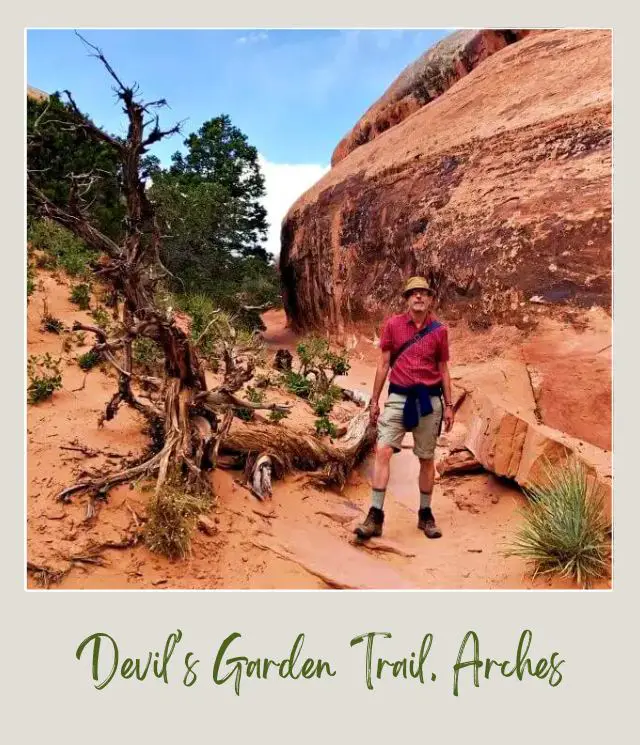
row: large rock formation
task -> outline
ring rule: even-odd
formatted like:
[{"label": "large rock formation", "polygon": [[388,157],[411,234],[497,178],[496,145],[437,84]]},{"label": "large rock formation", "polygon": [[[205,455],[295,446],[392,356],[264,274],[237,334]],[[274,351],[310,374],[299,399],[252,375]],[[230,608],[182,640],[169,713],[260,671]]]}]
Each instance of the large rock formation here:
[{"label": "large rock formation", "polygon": [[[494,52],[442,94],[366,143],[339,147],[331,170],[292,206],[282,226],[281,271],[286,311],[294,328],[340,331],[350,324],[378,322],[389,311],[406,276],[417,273],[428,275],[437,287],[445,318],[464,317],[481,327],[497,320],[526,325],[531,315],[531,298],[549,314],[560,305],[609,307],[611,286],[611,37],[608,30],[558,30],[532,33]],[[369,120],[408,99],[397,80],[395,94],[387,93],[364,117]]]},{"label": "large rock formation", "polygon": [[453,391],[457,406],[456,423],[452,431],[441,438],[441,443],[453,453],[439,465],[439,472],[473,470],[476,465],[480,465],[499,476],[511,479],[525,488],[544,480],[548,465],[562,465],[573,458],[582,464],[589,479],[594,481],[602,497],[605,512],[610,518],[612,511],[612,477],[610,452],[584,439],[567,434],[543,423],[528,367],[524,363],[506,359],[494,359],[489,362],[455,366],[452,371]]},{"label": "large rock formation", "polygon": [[454,33],[437,43],[403,71],[378,101],[373,104],[335,149],[331,161],[332,165],[336,164],[357,147],[370,141],[383,132],[399,123],[412,113],[438,97],[492,54],[532,32],[523,30],[462,30]]},{"label": "large rock formation", "polygon": [[563,465],[571,459],[576,459],[582,464],[588,477],[595,482],[602,498],[605,512],[610,518],[612,511],[612,477],[609,453],[590,443],[580,440],[540,423],[530,412],[509,406],[500,395],[491,390],[485,392],[480,388],[467,395],[458,416],[466,424],[467,430],[464,445],[486,469],[498,475],[515,480],[520,486],[529,487],[543,480],[549,465]]}]

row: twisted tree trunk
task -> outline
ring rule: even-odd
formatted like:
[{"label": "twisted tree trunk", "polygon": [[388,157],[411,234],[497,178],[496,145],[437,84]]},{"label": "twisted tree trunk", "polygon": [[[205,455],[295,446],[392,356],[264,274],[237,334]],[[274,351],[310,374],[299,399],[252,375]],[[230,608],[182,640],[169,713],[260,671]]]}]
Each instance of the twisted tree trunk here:
[{"label": "twisted tree trunk", "polygon": [[[66,501],[75,491],[87,490],[102,496],[115,484],[152,473],[158,473],[157,488],[161,487],[171,469],[176,468],[190,480],[200,480],[219,426],[216,409],[196,404],[196,396],[206,391],[205,374],[194,345],[173,319],[157,306],[155,296],[157,281],[167,274],[160,260],[161,235],[152,204],[148,197],[141,167],[141,158],[152,144],[178,131],[179,125],[165,131],[160,129],[158,116],[151,111],[165,105],[165,101],[145,103],[136,96],[135,89],[123,84],[99,49],[90,45],[115,82],[115,91],[128,118],[128,132],[125,140],[112,137],[82,115],[70,93],[65,92],[78,121],[74,126],[84,129],[89,137],[109,145],[116,151],[121,167],[121,186],[126,202],[125,235],[120,245],[104,234],[92,222],[83,196],[99,177],[98,173],[69,174],[70,188],[68,204],[55,204],[28,178],[28,192],[39,208],[40,213],[65,227],[102,255],[97,273],[103,280],[111,284],[116,296],[122,298],[124,335],[116,339],[109,339],[105,330],[97,326],[75,325],[96,335],[95,349],[119,371],[118,389],[107,405],[101,421],[113,419],[122,403],[133,407],[148,419],[156,436],[156,451],[144,462],[117,473],[83,481],[64,490],[58,497]],[[141,377],[134,374],[132,362],[132,344],[137,337],[146,337],[156,342],[163,350],[165,375],[160,406],[142,400],[134,392],[132,383]],[[230,355],[224,390],[236,391],[248,377],[238,374]],[[39,127],[47,124],[39,121],[28,139],[28,147],[37,146]]]}]

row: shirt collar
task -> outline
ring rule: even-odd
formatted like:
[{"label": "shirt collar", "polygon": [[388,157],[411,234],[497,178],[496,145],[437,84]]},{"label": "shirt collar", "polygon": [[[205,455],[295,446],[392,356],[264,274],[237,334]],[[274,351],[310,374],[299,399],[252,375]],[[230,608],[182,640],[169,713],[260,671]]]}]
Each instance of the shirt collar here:
[{"label": "shirt collar", "polygon": [[[406,323],[413,326],[417,328],[413,320],[409,311],[408,311],[403,314]],[[422,328],[433,320],[433,315],[430,313],[428,313],[425,319],[425,322],[421,328]]]}]

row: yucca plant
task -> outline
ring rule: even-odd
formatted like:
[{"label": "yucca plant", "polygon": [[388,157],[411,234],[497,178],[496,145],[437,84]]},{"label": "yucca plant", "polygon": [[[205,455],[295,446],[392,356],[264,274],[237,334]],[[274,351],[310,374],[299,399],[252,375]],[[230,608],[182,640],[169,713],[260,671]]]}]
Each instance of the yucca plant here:
[{"label": "yucca plant", "polygon": [[523,523],[505,552],[509,556],[518,556],[528,561],[533,567],[533,575],[550,574],[571,578],[583,587],[589,586],[594,580],[607,576],[609,569],[610,545],[610,525],[604,514],[602,490],[593,479],[589,479],[584,464],[574,458],[564,463],[552,466],[547,462],[541,479],[525,490],[530,501],[520,512]]}]

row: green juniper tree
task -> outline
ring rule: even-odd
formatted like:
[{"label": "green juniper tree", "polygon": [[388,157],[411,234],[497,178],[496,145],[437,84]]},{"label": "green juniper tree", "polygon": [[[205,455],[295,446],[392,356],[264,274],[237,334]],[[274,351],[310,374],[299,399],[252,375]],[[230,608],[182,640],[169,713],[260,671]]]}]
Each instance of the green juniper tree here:
[{"label": "green juniper tree", "polygon": [[[57,92],[47,99],[39,100],[27,97],[27,160],[30,182],[55,204],[66,204],[71,200],[74,187],[80,192],[90,218],[105,235],[116,241],[123,236],[123,221],[126,211],[121,188],[121,169],[117,154],[107,141],[93,137],[83,123],[87,118],[68,103],[63,102]],[[30,192],[28,203],[28,213],[31,223],[36,215],[36,204]]]},{"label": "green juniper tree", "polygon": [[273,261],[263,246],[268,226],[266,211],[261,201],[265,194],[264,178],[259,166],[257,149],[248,143],[246,135],[233,125],[227,115],[221,115],[204,123],[197,132],[189,135],[184,142],[186,153],[175,152],[169,169],[162,169],[157,159],[147,159],[147,169],[151,179],[150,197],[156,206],[166,237],[163,242],[163,262],[177,279],[174,283],[174,290],[190,293],[205,293],[227,310],[237,310],[244,305],[272,304],[279,300],[278,278]]}]

